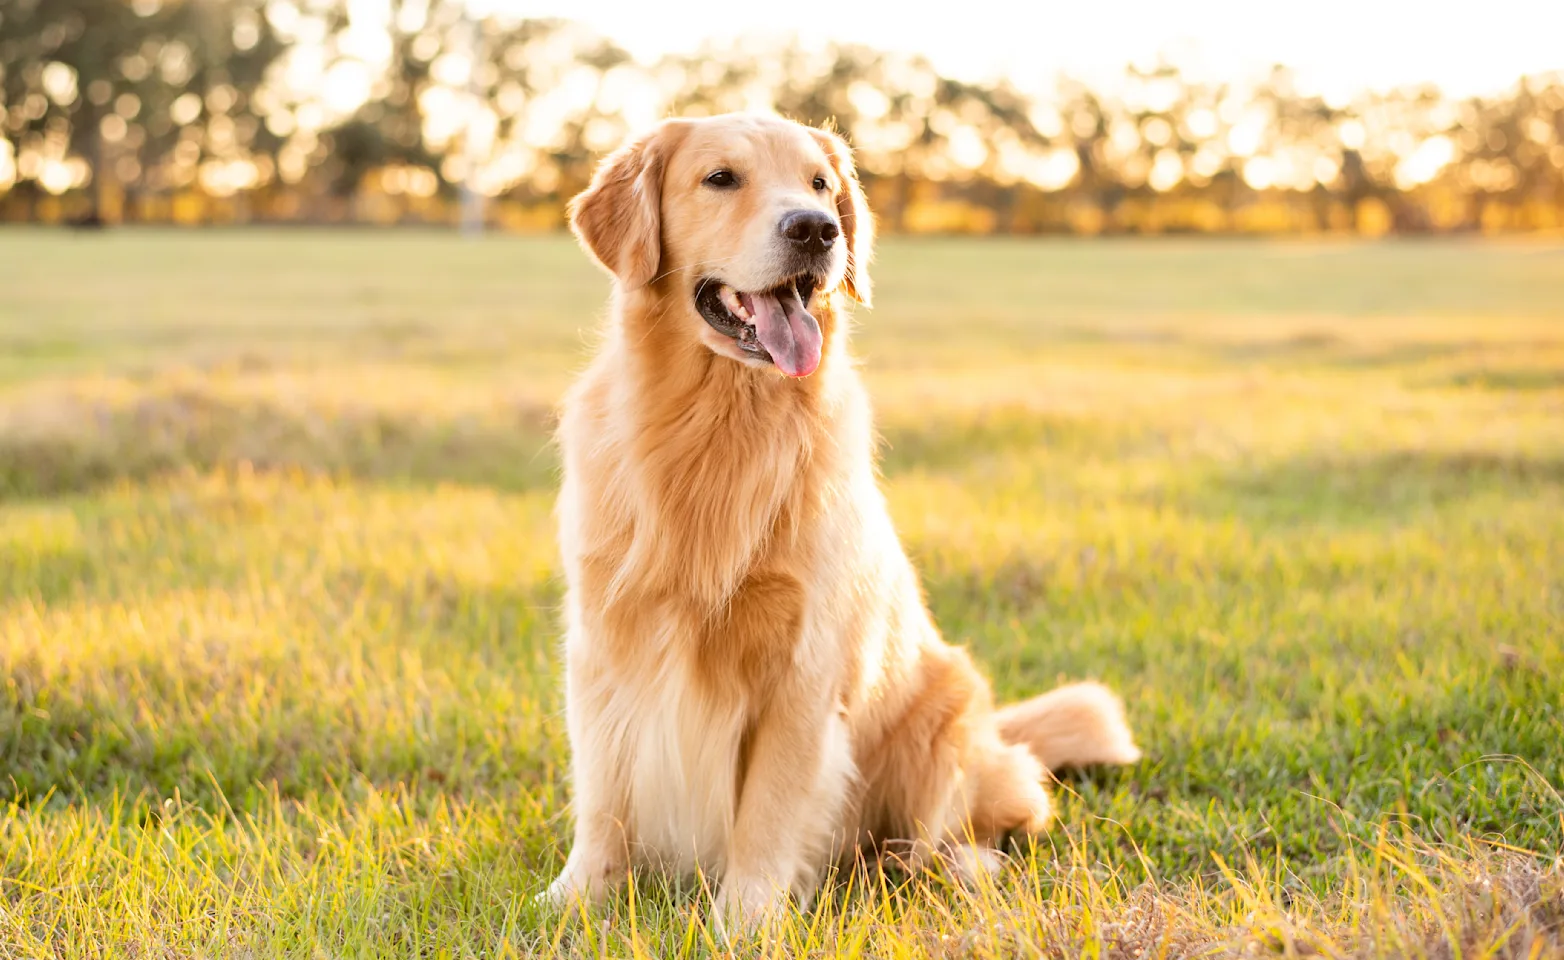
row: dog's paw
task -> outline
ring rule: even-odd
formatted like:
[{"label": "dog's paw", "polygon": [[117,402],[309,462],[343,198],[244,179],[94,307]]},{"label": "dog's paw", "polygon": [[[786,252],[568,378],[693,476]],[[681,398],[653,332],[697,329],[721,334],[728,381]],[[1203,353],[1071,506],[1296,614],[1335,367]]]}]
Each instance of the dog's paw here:
[{"label": "dog's paw", "polygon": [[562,910],[581,899],[575,886],[566,873],[562,872],[547,888],[534,896],[534,903],[541,908],[557,911]]},{"label": "dog's paw", "polygon": [[760,878],[748,879],[734,878],[724,882],[715,900],[712,921],[713,928],[722,939],[730,943],[735,939],[760,931],[767,924],[781,915],[787,903],[788,892],[786,888]]},{"label": "dog's paw", "polygon": [[563,910],[580,906],[592,907],[598,904],[609,891],[611,874],[606,870],[595,871],[584,869],[576,861],[570,861],[550,885],[534,899],[537,904],[555,910]]},{"label": "dog's paw", "polygon": [[964,886],[971,887],[1003,870],[1007,862],[1006,855],[993,847],[962,843],[951,845],[940,853],[940,862],[956,881]]}]

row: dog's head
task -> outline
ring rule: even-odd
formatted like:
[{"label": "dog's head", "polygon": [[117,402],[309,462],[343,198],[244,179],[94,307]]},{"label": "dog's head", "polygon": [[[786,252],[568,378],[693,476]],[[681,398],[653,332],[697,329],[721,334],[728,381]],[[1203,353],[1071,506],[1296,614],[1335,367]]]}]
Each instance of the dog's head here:
[{"label": "dog's head", "polygon": [[711,351],[742,363],[802,378],[817,370],[830,329],[822,330],[821,318],[834,318],[829,301],[839,290],[863,303],[869,302],[868,262],[873,230],[847,145],[835,134],[770,116],[734,114],[699,120],[670,120],[606,158],[589,186],[571,205],[572,227],[583,244],[627,292],[651,288]]}]

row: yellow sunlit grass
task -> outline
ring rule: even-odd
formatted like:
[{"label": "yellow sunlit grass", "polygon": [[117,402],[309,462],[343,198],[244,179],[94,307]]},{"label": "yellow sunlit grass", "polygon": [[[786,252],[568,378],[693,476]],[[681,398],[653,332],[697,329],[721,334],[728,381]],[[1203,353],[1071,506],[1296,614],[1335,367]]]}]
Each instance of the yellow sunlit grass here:
[{"label": "yellow sunlit grass", "polygon": [[[1555,682],[1564,669],[1564,251],[1556,245],[889,240],[876,263],[876,309],[858,313],[855,335],[884,439],[884,489],[940,624],[987,667],[1003,699],[1090,675],[1121,689],[1148,759],[1133,768],[1066,777],[1058,828],[995,881],[964,890],[942,875],[844,874],[810,912],[787,917],[739,954],[782,957],[1209,956],[1559,956],[1564,950],[1564,711]],[[121,231],[104,235],[0,234],[0,260],[18,271],[0,314],[0,956],[722,956],[700,889],[647,879],[590,920],[539,911],[532,898],[562,861],[569,822],[557,664],[559,597],[548,410],[588,351],[607,285],[568,239],[360,233]]]}]

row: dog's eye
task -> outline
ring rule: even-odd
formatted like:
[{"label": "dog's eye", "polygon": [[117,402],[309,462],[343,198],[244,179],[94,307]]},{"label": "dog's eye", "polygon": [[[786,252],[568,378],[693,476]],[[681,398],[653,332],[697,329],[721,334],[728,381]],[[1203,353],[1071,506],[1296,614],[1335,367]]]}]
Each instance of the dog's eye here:
[{"label": "dog's eye", "polygon": [[713,172],[705,178],[705,183],[712,186],[720,188],[729,188],[737,185],[738,182],[736,176],[729,170],[724,169]]},{"label": "dog's eye", "polygon": [[813,188],[817,191],[825,191],[828,187],[828,183],[824,177],[816,176],[813,181]]}]

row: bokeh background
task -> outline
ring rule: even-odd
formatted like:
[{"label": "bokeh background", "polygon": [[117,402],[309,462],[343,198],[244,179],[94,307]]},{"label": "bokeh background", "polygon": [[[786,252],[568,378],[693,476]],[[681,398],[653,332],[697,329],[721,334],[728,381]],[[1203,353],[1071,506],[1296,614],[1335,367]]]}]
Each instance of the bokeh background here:
[{"label": "bokeh background", "polygon": [[[457,0],[9,0],[0,16],[0,220],[147,222],[455,223],[468,191],[467,217],[513,231],[559,228],[565,201],[585,183],[596,157],[659,116],[770,108],[812,124],[833,120],[857,146],[872,201],[889,231],[980,233],[1353,233],[1559,230],[1564,223],[1564,57],[1554,39],[1564,31],[1556,5],[1524,0],[1460,8],[1330,0],[1306,7],[1262,9],[1231,3],[1069,10],[991,5],[939,13],[870,4],[786,19],[774,11],[712,10],[686,2],[545,7]],[[1299,62],[1264,63],[1268,52]]]}]

